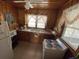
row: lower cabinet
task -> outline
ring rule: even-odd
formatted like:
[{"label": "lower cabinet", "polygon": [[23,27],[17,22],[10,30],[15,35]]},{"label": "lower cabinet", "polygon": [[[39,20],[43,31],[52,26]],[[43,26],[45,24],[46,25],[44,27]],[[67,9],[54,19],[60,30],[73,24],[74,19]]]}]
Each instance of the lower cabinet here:
[{"label": "lower cabinet", "polygon": [[25,41],[30,42],[31,38],[33,35],[32,33],[25,31],[18,31],[17,34],[18,40],[23,41]]},{"label": "lower cabinet", "polygon": [[17,34],[18,40],[25,41],[33,43],[42,43],[43,41],[43,39],[51,39],[55,40],[56,39],[54,35],[50,34],[40,33],[31,32],[25,31],[18,31]]},{"label": "lower cabinet", "polygon": [[31,41],[33,43],[35,43],[42,44],[43,40],[43,35],[38,33],[33,33],[33,35]]}]

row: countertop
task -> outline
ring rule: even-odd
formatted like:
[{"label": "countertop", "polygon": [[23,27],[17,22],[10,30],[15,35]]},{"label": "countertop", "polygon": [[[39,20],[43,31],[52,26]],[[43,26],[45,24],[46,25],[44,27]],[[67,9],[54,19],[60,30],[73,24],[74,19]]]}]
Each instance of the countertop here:
[{"label": "countertop", "polygon": [[51,35],[52,34],[52,30],[48,30],[40,29],[24,29],[20,30],[17,31],[23,31],[35,33],[44,34],[50,34]]}]

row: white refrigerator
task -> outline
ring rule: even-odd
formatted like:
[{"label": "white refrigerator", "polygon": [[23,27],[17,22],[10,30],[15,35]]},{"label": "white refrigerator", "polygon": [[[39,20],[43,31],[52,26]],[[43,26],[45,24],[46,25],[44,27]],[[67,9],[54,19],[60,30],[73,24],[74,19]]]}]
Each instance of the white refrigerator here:
[{"label": "white refrigerator", "polygon": [[13,54],[12,47],[12,43],[11,38],[9,33],[9,29],[8,25],[6,21],[2,21],[0,25],[0,59],[13,59]]}]

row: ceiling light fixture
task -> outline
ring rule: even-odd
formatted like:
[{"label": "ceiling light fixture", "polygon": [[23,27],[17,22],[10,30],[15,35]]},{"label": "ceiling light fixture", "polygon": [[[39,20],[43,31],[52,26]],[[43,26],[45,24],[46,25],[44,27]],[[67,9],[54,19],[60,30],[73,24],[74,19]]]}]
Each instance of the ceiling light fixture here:
[{"label": "ceiling light fixture", "polygon": [[26,9],[34,8],[33,7],[32,5],[29,1],[27,2],[26,3],[24,6]]}]

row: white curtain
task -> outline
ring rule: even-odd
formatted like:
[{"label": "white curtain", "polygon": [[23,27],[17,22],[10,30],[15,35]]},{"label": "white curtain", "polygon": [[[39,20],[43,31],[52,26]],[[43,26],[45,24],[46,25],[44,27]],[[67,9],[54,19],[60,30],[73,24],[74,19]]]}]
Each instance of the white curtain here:
[{"label": "white curtain", "polygon": [[77,4],[65,10],[64,11],[65,16],[66,20],[66,22],[69,24],[73,24],[77,19],[78,21],[79,15],[79,4]]}]

